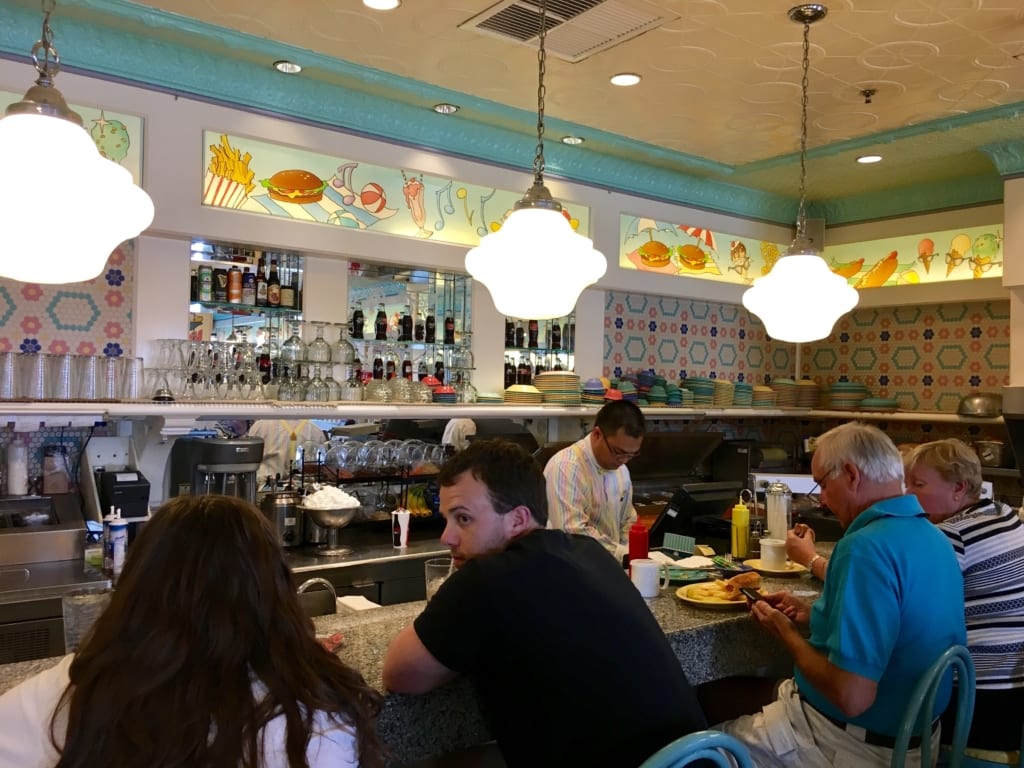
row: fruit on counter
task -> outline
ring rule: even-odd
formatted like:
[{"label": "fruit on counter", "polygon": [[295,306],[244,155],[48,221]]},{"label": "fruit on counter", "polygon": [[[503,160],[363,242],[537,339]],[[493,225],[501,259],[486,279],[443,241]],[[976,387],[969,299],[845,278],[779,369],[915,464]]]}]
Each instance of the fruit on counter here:
[{"label": "fruit on counter", "polygon": [[411,515],[415,517],[433,517],[433,511],[426,497],[427,491],[427,485],[413,485],[408,488],[407,497],[407,507]]},{"label": "fruit on counter", "polygon": [[424,475],[432,475],[436,474],[440,471],[438,466],[431,462],[425,462],[412,468],[409,474],[413,476]]},{"label": "fruit on counter", "polygon": [[854,286],[856,289],[875,287],[880,287],[890,278],[897,268],[897,251],[892,251],[888,256],[874,264],[860,279]]}]

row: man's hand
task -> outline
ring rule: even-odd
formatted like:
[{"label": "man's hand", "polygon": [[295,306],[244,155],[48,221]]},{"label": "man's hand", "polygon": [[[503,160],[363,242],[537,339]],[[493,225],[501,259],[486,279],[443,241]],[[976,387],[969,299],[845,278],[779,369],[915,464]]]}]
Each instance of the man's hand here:
[{"label": "man's hand", "polygon": [[794,528],[787,532],[786,539],[786,551],[789,558],[798,564],[806,566],[816,553],[815,544],[815,533],[810,527],[804,524],[797,524]]},{"label": "man's hand", "polygon": [[[780,614],[789,621],[783,624],[777,624],[780,628],[786,626],[791,622],[801,625],[808,624],[810,616],[810,606],[804,601],[794,596],[789,591],[779,591],[765,596],[751,607],[751,612],[763,627],[767,621],[774,624],[777,620],[773,614]],[[766,629],[772,630],[766,625]],[[755,608],[759,609],[756,613]]]}]

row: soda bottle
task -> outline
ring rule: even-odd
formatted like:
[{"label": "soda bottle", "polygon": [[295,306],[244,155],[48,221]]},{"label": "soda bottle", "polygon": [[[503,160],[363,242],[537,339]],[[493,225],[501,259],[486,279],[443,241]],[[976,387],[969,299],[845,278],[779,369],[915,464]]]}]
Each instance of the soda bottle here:
[{"label": "soda bottle", "polygon": [[551,329],[551,350],[561,350],[561,326],[556,320],[552,322]]},{"label": "soda bottle", "polygon": [[364,315],[361,303],[357,302],[353,312],[350,331],[350,338],[357,339],[364,339]]},{"label": "soda bottle", "polygon": [[538,347],[539,330],[539,324],[537,320],[532,319],[528,321],[528,348],[535,349]]},{"label": "soda bottle", "polygon": [[411,313],[410,305],[405,305],[403,313],[400,322],[400,329],[399,341],[404,341],[408,342],[413,340],[413,319]]},{"label": "soda bottle", "polygon": [[433,307],[429,307],[425,323],[425,343],[434,344],[436,340],[436,321]]},{"label": "soda bottle", "polygon": [[387,340],[388,321],[384,303],[380,303],[378,306],[375,319],[375,340],[382,341]]},{"label": "soda bottle", "polygon": [[454,336],[455,330],[455,324],[454,317],[449,315],[444,318],[444,328],[443,343],[448,344],[454,344],[455,340]]},{"label": "soda bottle", "polygon": [[515,348],[524,348],[524,330],[522,326],[522,322],[517,319],[515,329]]}]

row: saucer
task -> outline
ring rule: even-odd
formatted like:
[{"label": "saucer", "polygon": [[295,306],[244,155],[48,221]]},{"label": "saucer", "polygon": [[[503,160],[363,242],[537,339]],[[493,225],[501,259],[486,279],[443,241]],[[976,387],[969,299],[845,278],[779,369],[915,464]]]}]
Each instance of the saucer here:
[{"label": "saucer", "polygon": [[795,576],[808,572],[807,568],[794,562],[788,561],[784,569],[772,569],[765,567],[760,559],[750,559],[742,562],[762,575],[781,576]]}]

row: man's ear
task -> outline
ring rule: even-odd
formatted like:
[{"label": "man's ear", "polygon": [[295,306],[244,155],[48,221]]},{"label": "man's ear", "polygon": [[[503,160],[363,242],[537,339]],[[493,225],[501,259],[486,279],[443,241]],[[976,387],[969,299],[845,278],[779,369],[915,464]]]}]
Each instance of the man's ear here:
[{"label": "man's ear", "polygon": [[531,525],[534,521],[531,511],[524,505],[519,505],[512,509],[504,516],[506,520],[506,527],[510,535],[515,536],[525,532]]},{"label": "man's ear", "polygon": [[849,485],[852,491],[856,491],[862,478],[860,470],[856,465],[850,462],[844,462],[841,470],[841,474]]}]

